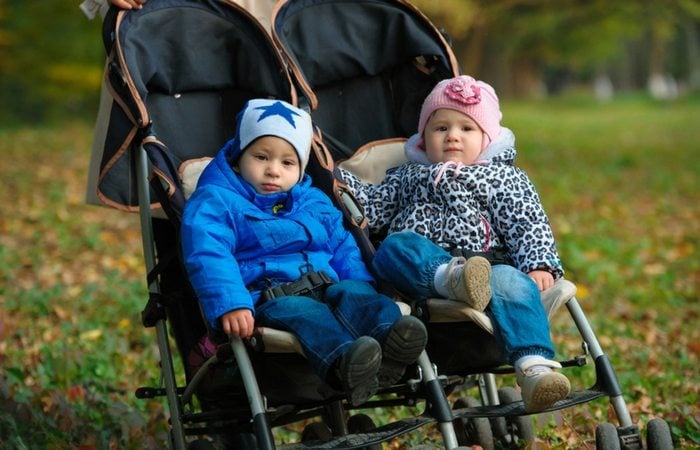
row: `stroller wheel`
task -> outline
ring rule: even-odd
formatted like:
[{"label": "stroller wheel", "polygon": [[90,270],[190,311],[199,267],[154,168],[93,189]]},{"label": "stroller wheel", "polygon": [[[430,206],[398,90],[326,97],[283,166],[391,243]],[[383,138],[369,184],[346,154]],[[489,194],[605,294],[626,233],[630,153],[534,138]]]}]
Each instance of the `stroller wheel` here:
[{"label": "stroller wheel", "polygon": [[[535,440],[535,435],[533,423],[530,416],[516,416],[514,417],[500,417],[495,419],[492,425],[496,439],[502,444],[504,448],[519,448],[518,444],[522,441],[529,443]],[[507,404],[523,400],[520,394],[514,387],[504,387],[498,390],[498,395],[500,404]]]},{"label": "stroller wheel", "polygon": [[[459,418],[454,421],[454,426],[457,440],[460,445],[471,445],[475,444],[480,446],[485,450],[493,450],[494,446],[493,433],[488,418],[482,417],[467,417],[465,418]],[[482,406],[480,402],[472,397],[465,397],[455,401],[454,408],[458,409]]]},{"label": "stroller wheel", "polygon": [[317,441],[326,441],[332,439],[332,433],[329,427],[325,424],[321,422],[314,422],[307,425],[303,430],[301,438],[302,442]]},{"label": "stroller wheel", "polygon": [[647,425],[647,450],[655,450],[670,449],[674,448],[673,445],[672,435],[669,426],[663,419],[655,418],[650,421]]},{"label": "stroller wheel", "polygon": [[595,434],[596,450],[621,450],[620,442],[616,427],[610,423],[602,423],[596,427]]},{"label": "stroller wheel", "polygon": [[[347,422],[347,427],[349,433],[357,434],[374,430],[376,426],[374,422],[368,415],[364,414],[356,414],[351,416],[350,416]],[[361,450],[382,450],[382,444],[369,445],[371,446],[362,447]]]}]

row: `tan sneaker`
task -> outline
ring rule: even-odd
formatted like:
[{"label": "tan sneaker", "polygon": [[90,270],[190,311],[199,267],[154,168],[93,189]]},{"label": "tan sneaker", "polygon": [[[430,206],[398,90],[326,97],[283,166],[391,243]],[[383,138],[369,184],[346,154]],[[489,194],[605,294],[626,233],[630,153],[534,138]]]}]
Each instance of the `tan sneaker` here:
[{"label": "tan sneaker", "polygon": [[483,311],[487,306],[491,299],[492,293],[490,285],[491,273],[491,264],[486,258],[479,256],[475,256],[468,259],[461,257],[454,257],[448,264],[446,270],[446,286],[450,299],[461,301],[477,311]]},{"label": "tan sneaker", "polygon": [[552,371],[552,368],[561,368],[561,365],[557,362],[541,358],[534,358],[523,363],[516,370],[518,384],[520,385],[525,411],[529,413],[540,412],[552,406],[557,402],[567,397],[570,392],[570,383],[566,376],[560,373]]}]

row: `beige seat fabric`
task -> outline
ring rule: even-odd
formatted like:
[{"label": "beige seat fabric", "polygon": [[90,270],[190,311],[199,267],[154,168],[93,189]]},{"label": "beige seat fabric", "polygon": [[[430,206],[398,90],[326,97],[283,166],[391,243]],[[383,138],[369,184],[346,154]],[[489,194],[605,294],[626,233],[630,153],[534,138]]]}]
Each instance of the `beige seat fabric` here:
[{"label": "beige seat fabric", "polygon": [[[288,332],[266,327],[260,327],[256,329],[260,334],[263,340],[265,351],[269,353],[297,353],[301,355],[305,355],[296,337],[292,334]],[[409,315],[411,311],[410,306],[402,302],[396,302],[401,311],[402,315]]]},{"label": "beige seat fabric", "polygon": [[[467,306],[463,303],[452,300],[434,298],[428,300],[427,304],[429,309],[431,322],[441,323],[467,321],[472,321],[493,335],[493,326],[489,317],[485,314]],[[542,292],[542,302],[549,321],[558,308],[576,295],[576,286],[571,282],[565,279],[558,279],[552,287]]]}]

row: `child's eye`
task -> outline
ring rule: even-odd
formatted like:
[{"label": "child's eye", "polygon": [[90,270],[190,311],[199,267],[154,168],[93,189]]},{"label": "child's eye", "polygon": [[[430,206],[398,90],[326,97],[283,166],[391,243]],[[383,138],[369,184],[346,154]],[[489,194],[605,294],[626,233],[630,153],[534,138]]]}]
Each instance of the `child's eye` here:
[{"label": "child's eye", "polygon": [[296,161],[292,160],[285,160],[283,163],[284,165],[289,166],[294,166],[296,165]]},{"label": "child's eye", "polygon": [[262,154],[256,154],[254,155],[253,155],[255,159],[262,161],[267,160],[266,155]]}]

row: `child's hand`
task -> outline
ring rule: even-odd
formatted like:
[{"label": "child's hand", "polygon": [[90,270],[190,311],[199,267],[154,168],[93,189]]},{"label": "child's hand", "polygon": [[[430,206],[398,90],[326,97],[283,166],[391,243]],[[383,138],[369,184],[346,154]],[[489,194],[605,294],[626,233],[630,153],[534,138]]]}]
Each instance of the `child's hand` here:
[{"label": "child's hand", "polygon": [[221,322],[223,330],[228,336],[237,336],[242,338],[246,338],[252,336],[254,328],[254,319],[252,313],[249,309],[244,308],[231,311],[225,314],[221,318]]},{"label": "child's hand", "polygon": [[554,282],[553,276],[550,272],[542,270],[535,270],[528,273],[529,276],[534,280],[538,287],[539,291],[543,291],[553,286]]},{"label": "child's hand", "polygon": [[108,0],[111,4],[119,8],[128,10],[135,9],[141,9],[143,4],[148,0]]}]

